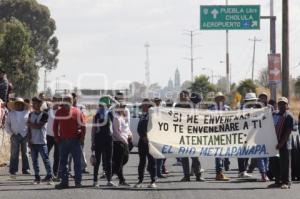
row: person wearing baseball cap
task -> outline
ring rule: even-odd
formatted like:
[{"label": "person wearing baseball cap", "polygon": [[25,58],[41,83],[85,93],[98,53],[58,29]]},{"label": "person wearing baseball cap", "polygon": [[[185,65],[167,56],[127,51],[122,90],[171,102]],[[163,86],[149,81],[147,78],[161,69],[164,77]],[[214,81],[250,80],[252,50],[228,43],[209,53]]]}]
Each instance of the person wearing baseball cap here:
[{"label": "person wearing baseball cap", "polygon": [[291,185],[290,183],[289,174],[289,169],[290,163],[289,156],[290,152],[288,148],[288,144],[289,138],[293,128],[294,120],[292,116],[288,111],[289,102],[287,98],[285,97],[280,97],[278,100],[278,107],[279,111],[277,113],[273,114],[273,119],[275,124],[275,128],[278,141],[278,143],[276,147],[279,151],[279,159],[278,157],[274,157],[270,158],[270,162],[272,162],[272,164],[277,164],[278,171],[274,172],[275,178],[275,183],[268,186],[270,188],[274,188],[289,189]]},{"label": "person wearing baseball cap", "polygon": [[113,119],[113,114],[109,108],[111,104],[111,98],[107,96],[104,96],[99,99],[99,107],[96,114],[94,115],[93,120],[91,146],[92,153],[95,157],[94,172],[93,174],[94,178],[94,182],[93,187],[99,187],[98,180],[98,174],[99,168],[101,161],[102,157],[104,168],[105,174],[107,181],[107,186],[116,186],[112,181],[112,165],[113,145],[113,141],[111,127]]},{"label": "person wearing baseball cap", "polygon": [[68,95],[63,96],[63,103],[61,108],[56,112],[53,126],[53,130],[55,138],[56,143],[59,143],[60,149],[60,166],[59,164],[61,175],[61,183],[55,186],[56,189],[64,189],[69,187],[68,172],[67,165],[68,161],[68,157],[71,153],[74,160],[75,182],[75,187],[81,187],[82,176],[81,165],[81,158],[82,150],[81,146],[84,142],[85,135],[86,131],[85,120],[83,113],[77,108],[72,106],[73,100],[72,95],[68,94]]}]

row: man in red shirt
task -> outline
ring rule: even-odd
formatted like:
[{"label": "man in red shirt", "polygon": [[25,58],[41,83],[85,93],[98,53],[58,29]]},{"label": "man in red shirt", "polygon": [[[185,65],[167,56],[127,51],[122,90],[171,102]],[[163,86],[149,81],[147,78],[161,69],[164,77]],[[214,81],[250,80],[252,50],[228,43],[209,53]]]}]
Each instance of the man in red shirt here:
[{"label": "man in red shirt", "polygon": [[53,130],[56,142],[59,144],[60,150],[60,163],[61,179],[61,183],[55,186],[56,189],[61,189],[68,188],[69,185],[68,180],[68,173],[67,169],[68,157],[70,153],[74,159],[75,183],[75,187],[80,187],[82,178],[81,165],[81,155],[82,151],[81,146],[84,142],[86,130],[84,117],[80,110],[72,106],[72,95],[66,95],[63,99],[63,104],[61,109],[56,112],[55,118],[53,126]]}]

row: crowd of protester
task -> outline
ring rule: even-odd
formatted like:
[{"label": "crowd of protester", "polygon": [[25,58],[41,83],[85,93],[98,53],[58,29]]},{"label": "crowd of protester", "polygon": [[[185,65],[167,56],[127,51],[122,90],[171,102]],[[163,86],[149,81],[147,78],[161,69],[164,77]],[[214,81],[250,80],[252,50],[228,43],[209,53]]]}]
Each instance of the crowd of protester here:
[{"label": "crowd of protester", "polygon": [[[35,178],[33,184],[47,183],[50,185],[59,182],[55,185],[55,189],[64,189],[69,187],[69,178],[74,177],[76,187],[82,187],[82,174],[87,172],[87,162],[84,151],[86,129],[87,116],[83,107],[77,104],[77,97],[76,93],[59,95],[54,95],[50,103],[46,101],[43,94],[28,100],[22,98],[8,99],[9,84],[4,71],[1,71],[0,82],[1,118],[5,117],[5,130],[11,137],[11,151],[9,173],[13,179],[18,174],[19,152],[21,151],[23,174],[30,174],[28,151],[29,147],[32,161],[32,166]],[[91,148],[92,154],[90,161],[93,167],[93,186],[99,187],[98,176],[99,168],[102,160],[104,175],[107,181],[106,185],[112,187],[119,186],[130,187],[126,181],[123,169],[129,159],[132,142],[132,133],[130,129],[130,112],[126,105],[126,101],[122,93],[118,93],[116,97],[104,96],[99,99],[98,108],[93,117],[93,125],[91,133]],[[276,105],[273,101],[268,102],[268,97],[267,93],[261,93],[257,98],[255,93],[247,93],[239,109],[256,109],[266,107],[272,110],[278,143],[276,147],[279,151],[279,157],[249,159],[245,158],[238,158],[238,178],[251,178],[251,174],[256,166],[261,174],[259,181],[264,182],[275,180],[273,184],[269,185],[270,188],[280,187],[284,189],[290,188],[289,169],[289,139],[294,123],[293,117],[289,112],[288,99],[284,97],[279,98]],[[141,113],[137,129],[139,137],[138,146],[139,161],[138,166],[138,181],[133,187],[141,189],[146,169],[150,174],[150,180],[149,188],[157,188],[156,179],[168,177],[168,171],[166,167],[166,159],[155,159],[149,152],[149,142],[147,134],[147,129],[149,118],[149,108],[162,106],[162,99],[157,98],[153,99],[143,99],[140,106]],[[182,182],[191,181],[191,176],[195,175],[196,181],[205,182],[199,158],[195,157],[191,158],[191,167],[189,158],[178,157],[176,165],[181,165],[183,172]],[[200,94],[182,91],[179,96],[179,100],[176,104],[171,100],[166,100],[165,106],[181,109],[195,109],[202,108]],[[228,158],[215,158],[216,181],[227,181],[231,179],[224,174],[230,167],[230,162]],[[205,108],[214,111],[230,111],[230,107],[225,104],[227,98],[220,92],[214,98],[215,102]],[[41,179],[38,159],[41,155],[46,172],[46,176]],[[112,180],[113,175],[117,175],[119,183],[115,184]],[[54,149],[52,165],[48,154]],[[72,161],[74,165],[74,176],[70,175]]]}]

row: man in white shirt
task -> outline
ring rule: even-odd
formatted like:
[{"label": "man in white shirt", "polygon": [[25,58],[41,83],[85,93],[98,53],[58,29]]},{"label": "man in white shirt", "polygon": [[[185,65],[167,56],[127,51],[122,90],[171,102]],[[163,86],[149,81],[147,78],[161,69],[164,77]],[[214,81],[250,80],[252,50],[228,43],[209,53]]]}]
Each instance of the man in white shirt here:
[{"label": "man in white shirt", "polygon": [[22,98],[16,98],[16,100],[8,103],[7,105],[10,111],[6,119],[5,127],[6,131],[11,137],[11,149],[10,166],[9,171],[12,177],[15,177],[18,171],[19,155],[20,148],[21,146],[22,162],[22,174],[30,174],[30,170],[29,165],[27,148],[28,144],[27,139],[27,135],[28,131],[27,124],[29,113],[29,105],[25,103]]}]

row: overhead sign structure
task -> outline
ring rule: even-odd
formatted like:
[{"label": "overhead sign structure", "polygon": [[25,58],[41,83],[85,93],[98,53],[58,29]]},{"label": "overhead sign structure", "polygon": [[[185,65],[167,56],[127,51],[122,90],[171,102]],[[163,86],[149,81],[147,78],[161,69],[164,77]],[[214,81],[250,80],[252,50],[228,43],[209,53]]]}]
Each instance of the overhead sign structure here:
[{"label": "overhead sign structure", "polygon": [[281,81],[281,55],[279,54],[269,54],[268,56],[269,80],[270,83],[277,83]]},{"label": "overhead sign structure", "polygon": [[260,5],[209,5],[207,6],[200,6],[200,29],[203,30],[255,30],[260,29]]}]

